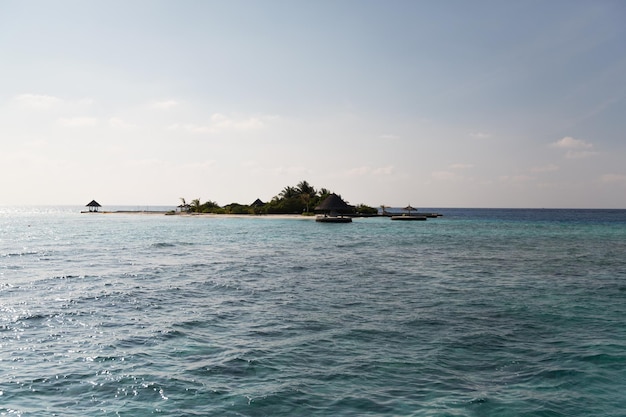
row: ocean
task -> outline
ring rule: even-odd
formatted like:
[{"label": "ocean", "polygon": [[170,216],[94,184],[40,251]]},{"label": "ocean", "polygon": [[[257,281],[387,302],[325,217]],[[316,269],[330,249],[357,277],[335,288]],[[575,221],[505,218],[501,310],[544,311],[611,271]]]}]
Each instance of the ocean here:
[{"label": "ocean", "polygon": [[80,214],[81,207],[0,208],[0,415],[33,416],[626,416],[626,210],[424,209],[443,213],[443,217],[420,222],[395,222],[385,218],[361,218],[347,224],[321,224],[308,219],[265,217],[176,216],[129,214]]}]

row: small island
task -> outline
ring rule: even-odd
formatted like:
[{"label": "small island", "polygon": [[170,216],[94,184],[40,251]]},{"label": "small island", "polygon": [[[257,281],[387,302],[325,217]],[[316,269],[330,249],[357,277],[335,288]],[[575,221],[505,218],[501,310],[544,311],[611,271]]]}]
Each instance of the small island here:
[{"label": "small island", "polygon": [[313,216],[318,215],[315,219],[320,222],[337,223],[349,223],[354,217],[389,217],[393,220],[423,220],[443,216],[438,213],[417,213],[416,209],[410,206],[406,207],[399,214],[385,205],[380,205],[380,210],[365,204],[352,205],[344,201],[340,195],[326,188],[317,189],[304,180],[293,186],[286,186],[268,202],[264,202],[259,198],[249,204],[232,203],[222,206],[210,199],[202,203],[199,197],[188,202],[184,197],[180,197],[180,203],[174,210],[123,210],[111,211],[99,210],[102,206],[94,200],[87,204],[88,210],[81,213],[114,213],[129,214],[133,213],[148,214],[183,215],[226,215],[251,216],[272,215],[305,216]]},{"label": "small island", "polygon": [[[280,193],[272,198],[269,202],[264,202],[259,199],[250,204],[233,203],[221,206],[214,201],[209,200],[203,203],[199,198],[191,200],[188,204],[186,199],[181,197],[177,209],[167,214],[226,214],[249,215],[262,215],[283,214],[313,216],[316,208],[331,195],[342,197],[326,188],[317,189],[304,180],[295,185],[284,187]],[[349,205],[350,209],[342,213],[347,215],[364,217],[378,215],[378,209],[362,204],[354,206]]]}]

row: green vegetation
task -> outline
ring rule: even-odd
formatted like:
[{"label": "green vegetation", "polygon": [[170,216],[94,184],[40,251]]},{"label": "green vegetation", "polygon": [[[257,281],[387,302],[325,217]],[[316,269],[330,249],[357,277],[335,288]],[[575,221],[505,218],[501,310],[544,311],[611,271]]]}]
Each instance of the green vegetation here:
[{"label": "green vegetation", "polygon": [[378,213],[378,209],[368,206],[364,204],[360,204],[355,207],[355,212],[360,215],[377,215]]},{"label": "green vegetation", "polygon": [[[188,204],[184,198],[181,198],[181,203],[178,207],[180,212],[193,213],[238,214],[295,214],[312,215],[314,208],[330,195],[332,192],[326,188],[316,189],[306,181],[304,180],[293,186],[287,186],[269,202],[264,203],[258,200],[249,205],[234,203],[229,204],[222,207],[215,202],[210,200],[202,204],[199,198],[193,200]],[[363,215],[376,215],[377,209],[362,204],[355,206],[355,213]]]}]

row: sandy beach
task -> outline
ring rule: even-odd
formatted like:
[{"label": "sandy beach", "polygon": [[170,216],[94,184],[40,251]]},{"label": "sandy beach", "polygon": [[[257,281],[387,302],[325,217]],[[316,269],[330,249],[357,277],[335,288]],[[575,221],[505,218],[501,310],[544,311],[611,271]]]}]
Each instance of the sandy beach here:
[{"label": "sandy beach", "polygon": [[262,219],[284,219],[307,220],[315,220],[315,216],[311,215],[307,216],[298,214],[265,214],[261,215],[247,214],[226,214],[204,213],[180,213],[178,212],[174,214],[170,211],[133,210],[120,210],[118,211],[103,211],[93,212],[83,211],[80,213],[89,214],[121,214],[144,215],[165,215],[172,216],[195,217],[226,218],[239,218]]}]

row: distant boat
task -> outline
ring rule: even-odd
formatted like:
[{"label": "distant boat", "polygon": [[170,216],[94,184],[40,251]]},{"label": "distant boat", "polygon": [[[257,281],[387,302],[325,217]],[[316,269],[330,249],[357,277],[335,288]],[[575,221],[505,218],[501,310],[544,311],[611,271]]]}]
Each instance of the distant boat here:
[{"label": "distant boat", "polygon": [[408,212],[400,215],[395,215],[391,216],[391,220],[415,221],[423,221],[427,220],[427,216],[425,215],[412,215],[411,212],[416,209],[409,205],[403,209],[404,210]]}]

